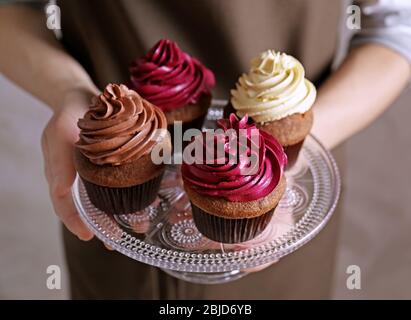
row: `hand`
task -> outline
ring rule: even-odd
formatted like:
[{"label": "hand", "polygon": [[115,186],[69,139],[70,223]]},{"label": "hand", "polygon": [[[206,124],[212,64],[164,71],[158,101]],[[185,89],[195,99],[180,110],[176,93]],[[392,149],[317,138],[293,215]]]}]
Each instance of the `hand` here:
[{"label": "hand", "polygon": [[275,263],[276,263],[280,260],[275,260],[275,261],[264,264],[257,267],[250,268],[244,269],[241,271],[248,273],[252,273],[261,271],[269,267]]},{"label": "hand", "polygon": [[79,90],[75,90],[66,95],[61,105],[49,121],[43,132],[41,143],[44,159],[45,173],[49,186],[49,190],[54,209],[57,215],[68,229],[80,239],[86,241],[93,239],[93,234],[82,221],[79,216],[74,205],[71,194],[71,187],[74,181],[76,174],[73,161],[73,156],[74,144],[78,139],[79,130],[77,126],[77,122],[85,113],[90,102],[90,97],[92,93]]}]

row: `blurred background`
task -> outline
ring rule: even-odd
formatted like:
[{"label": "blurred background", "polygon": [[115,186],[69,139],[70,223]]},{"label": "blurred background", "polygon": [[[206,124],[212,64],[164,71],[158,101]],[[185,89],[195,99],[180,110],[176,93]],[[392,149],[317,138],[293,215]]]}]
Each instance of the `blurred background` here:
[{"label": "blurred background", "polygon": [[[411,91],[409,88],[388,111],[370,127],[345,144],[347,167],[344,177],[344,199],[337,265],[335,272],[333,298],[374,299],[411,299],[411,212],[410,205],[411,177],[410,173],[411,155],[411,133],[409,123],[411,116]],[[43,174],[43,166],[40,148],[40,139],[42,130],[51,115],[47,107],[12,84],[0,74],[0,212],[1,216],[0,231],[0,299],[63,299],[68,297],[68,282],[63,257],[59,223],[53,212]],[[49,290],[46,285],[47,274],[46,270],[49,265],[57,265],[61,267],[63,278],[61,290]],[[358,265],[361,269],[361,290],[348,290],[346,284],[348,265]]]}]

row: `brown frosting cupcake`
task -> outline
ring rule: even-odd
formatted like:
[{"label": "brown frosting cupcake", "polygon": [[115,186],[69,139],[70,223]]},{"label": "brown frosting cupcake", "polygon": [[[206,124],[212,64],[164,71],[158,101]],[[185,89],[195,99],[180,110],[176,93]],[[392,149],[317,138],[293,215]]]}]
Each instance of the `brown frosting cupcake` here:
[{"label": "brown frosting cupcake", "polygon": [[79,140],[76,144],[75,157],[75,167],[85,186],[91,202],[98,208],[108,213],[115,214],[124,214],[144,209],[155,200],[165,167],[164,163],[156,166],[151,159],[151,151],[155,145],[161,144],[164,149],[171,148],[171,142],[166,130],[161,132],[157,129],[167,129],[166,118],[160,109],[143,99],[134,91],[123,85],[108,84],[103,93],[93,99],[91,106],[83,118],[78,121],[78,125],[81,130]]}]

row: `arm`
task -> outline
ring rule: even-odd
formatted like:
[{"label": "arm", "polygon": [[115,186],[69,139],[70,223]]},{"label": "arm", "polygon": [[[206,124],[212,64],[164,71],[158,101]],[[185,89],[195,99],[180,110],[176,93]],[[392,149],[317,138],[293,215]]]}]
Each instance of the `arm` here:
[{"label": "arm", "polygon": [[46,26],[46,22],[42,13],[27,7],[19,5],[10,5],[8,6],[0,6],[0,41],[3,45],[0,57],[0,71],[17,84],[43,101],[54,111],[53,115],[43,133],[42,144],[46,175],[50,190],[51,197],[55,211],[67,228],[81,239],[86,240],[91,239],[93,235],[81,221],[72,201],[70,189],[75,177],[75,171],[72,158],[73,150],[73,145],[78,138],[77,119],[83,115],[90,101],[90,97],[98,91],[83,68],[71,57],[65,53]]},{"label": "arm", "polygon": [[410,75],[411,49],[411,22],[409,18],[411,11],[411,2],[407,0],[356,0],[355,4],[361,7],[361,28],[353,38],[351,42],[352,49],[341,66],[325,83],[319,90],[318,97],[314,110],[315,114],[313,133],[321,139],[327,147],[332,148],[362,129],[378,117],[382,112],[388,108],[408,83]]},{"label": "arm", "polygon": [[352,49],[343,63],[333,75],[319,88],[317,101],[314,107],[315,118],[312,132],[329,148],[333,148],[368,125],[387,109],[408,83],[410,76],[410,66],[408,61],[401,55],[379,44],[367,44],[360,47]]}]

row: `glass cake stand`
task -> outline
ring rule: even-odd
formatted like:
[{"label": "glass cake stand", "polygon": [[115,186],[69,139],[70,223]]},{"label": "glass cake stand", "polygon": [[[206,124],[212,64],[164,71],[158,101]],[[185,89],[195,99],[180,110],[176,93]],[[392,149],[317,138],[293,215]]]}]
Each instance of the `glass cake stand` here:
[{"label": "glass cake stand", "polygon": [[[331,155],[316,138],[310,135],[306,138],[298,160],[291,170],[286,170],[287,189],[275,212],[269,226],[256,238],[247,242],[235,244],[218,243],[208,239],[198,231],[192,219],[190,203],[184,191],[178,166],[169,166],[166,170],[158,196],[154,203],[145,210],[130,214],[114,216],[105,213],[94,207],[89,200],[84,185],[77,176],[72,190],[74,201],[81,218],[100,240],[125,255],[140,262],[159,267],[167,273],[177,278],[196,283],[208,284],[229,282],[240,278],[248,274],[244,270],[276,261],[301,247],[315,237],[330,219],[337,204],[340,192],[340,179],[336,163]],[[215,120],[222,117],[222,109],[226,102],[221,100],[214,100],[207,116],[205,127],[211,128],[215,126]]]}]

